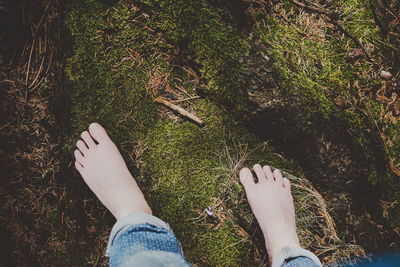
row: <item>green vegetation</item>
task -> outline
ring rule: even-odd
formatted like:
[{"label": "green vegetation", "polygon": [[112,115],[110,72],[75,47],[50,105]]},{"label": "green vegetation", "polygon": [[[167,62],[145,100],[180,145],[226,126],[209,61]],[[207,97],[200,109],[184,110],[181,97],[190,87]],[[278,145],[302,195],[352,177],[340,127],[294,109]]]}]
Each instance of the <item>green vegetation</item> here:
[{"label": "green vegetation", "polygon": [[[378,17],[374,1],[342,0],[317,5],[309,1],[252,1],[230,0],[163,0],[119,1],[75,0],[66,2],[24,1],[24,31],[31,33],[22,52],[16,48],[4,58],[16,66],[0,66],[0,76],[6,89],[4,136],[7,168],[9,175],[0,191],[2,201],[0,223],[2,238],[12,240],[5,250],[19,266],[26,262],[37,265],[105,266],[107,262],[104,253],[113,219],[74,171],[72,152],[79,134],[93,121],[101,123],[118,146],[156,215],[170,223],[189,261],[197,266],[251,266],[266,263],[263,240],[237,177],[239,168],[259,162],[281,169],[292,182],[301,244],[321,257],[326,264],[365,254],[363,247],[370,251],[399,245],[397,236],[400,222],[398,185],[400,172],[399,79],[398,49],[400,26],[391,16]],[[204,121],[202,126],[155,102],[160,97],[183,108]],[[380,77],[381,70],[390,71],[392,78]],[[398,2],[389,1],[394,9],[400,9]],[[214,215],[207,215],[206,208],[213,207]],[[329,207],[322,196],[329,200]]]},{"label": "green vegetation", "polygon": [[204,89],[211,98],[220,103],[223,103],[228,106],[235,106],[238,111],[245,111],[247,108],[245,104],[244,91],[244,86],[245,82],[243,76],[244,67],[239,61],[248,51],[249,45],[242,33],[227,23],[222,18],[222,11],[213,7],[206,1],[186,1],[182,0],[176,1],[168,0],[170,1],[155,1],[145,7],[158,29],[164,33],[166,39],[186,50],[181,52],[181,56],[186,56],[185,60],[193,60],[199,67],[203,79],[207,80],[207,85]]},{"label": "green vegetation", "polygon": [[[393,184],[399,184],[399,157],[400,153],[398,112],[393,110],[393,102],[396,97],[396,89],[378,75],[381,70],[387,68],[391,70],[391,63],[387,62],[388,56],[398,53],[399,49],[388,45],[386,38],[380,34],[380,30],[375,22],[369,2],[355,0],[353,1],[336,1],[328,9],[330,13],[339,15],[324,15],[311,10],[308,15],[297,6],[287,1],[284,7],[278,11],[281,15],[275,18],[265,12],[263,16],[258,13],[256,19],[262,22],[263,27],[257,27],[258,35],[268,47],[265,51],[273,60],[273,68],[277,75],[277,83],[285,99],[287,117],[300,117],[303,121],[297,131],[325,131],[329,132],[346,131],[350,134],[354,148],[365,162],[364,175],[371,184],[381,188],[385,199],[389,201],[397,201],[399,197]],[[393,227],[397,226],[400,221],[394,220]],[[372,91],[374,87],[379,88],[377,93]],[[337,16],[333,23],[333,16]]]},{"label": "green vegetation", "polygon": [[[123,153],[136,156],[138,178],[157,215],[171,223],[184,248],[185,254],[192,263],[216,266],[228,265],[232,266],[249,264],[253,259],[250,253],[251,240],[239,233],[249,231],[252,220],[248,211],[241,188],[233,178],[220,170],[230,168],[221,162],[221,155],[225,145],[229,151],[235,148],[234,144],[247,144],[250,150],[260,147],[261,141],[252,136],[243,126],[232,120],[232,113],[226,113],[222,107],[230,105],[237,111],[246,110],[243,86],[243,66],[239,63],[240,57],[246,54],[249,45],[239,32],[221,19],[217,11],[204,1],[162,1],[149,5],[143,5],[144,11],[127,2],[122,2],[109,10],[96,1],[75,1],[70,8],[68,23],[75,41],[74,52],[68,63],[68,75],[74,83],[73,100],[73,121],[77,132],[86,128],[88,121],[98,121],[106,127],[117,144],[122,144]],[[199,99],[182,104],[205,120],[205,126],[201,127],[189,121],[171,121],[165,110],[153,104],[153,97],[166,94],[173,98],[181,96],[181,88],[192,97],[200,86],[211,100]],[[252,164],[256,158],[270,164],[294,172],[293,164],[271,153],[273,149],[267,146],[243,158],[235,170],[244,163]],[[300,217],[312,219],[301,225],[304,240],[314,240],[314,236],[323,235],[309,228],[318,221],[319,210],[311,208],[300,211]],[[319,203],[317,198],[307,197],[310,186],[298,187],[298,202],[305,206],[316,207]],[[319,229],[327,229],[333,241],[330,245],[343,246],[337,238],[333,226],[329,225],[329,218],[324,219]],[[182,56],[192,57],[207,85],[202,85]],[[216,218],[208,218],[203,211],[209,206],[218,207],[224,203]],[[308,246],[318,253],[322,250],[320,245],[309,242]],[[177,51],[178,46],[186,40],[190,40],[185,51]],[[349,247],[342,256],[350,256],[353,250]],[[339,251],[332,251],[328,258],[334,259]],[[245,225],[239,226],[238,221],[248,221]]]}]

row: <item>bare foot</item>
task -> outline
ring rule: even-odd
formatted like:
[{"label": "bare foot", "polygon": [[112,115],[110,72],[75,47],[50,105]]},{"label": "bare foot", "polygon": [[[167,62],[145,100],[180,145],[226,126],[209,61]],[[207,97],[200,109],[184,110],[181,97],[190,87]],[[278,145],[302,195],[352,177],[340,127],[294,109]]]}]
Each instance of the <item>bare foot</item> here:
[{"label": "bare foot", "polygon": [[282,248],[287,246],[296,247],[300,247],[298,237],[296,231],[294,206],[290,186],[290,182],[287,178],[283,178],[280,170],[276,169],[272,172],[269,166],[262,167],[257,163],[253,168],[259,181],[256,183],[250,169],[244,167],[240,172],[240,180],[245,189],[248,201],[264,235],[265,243],[271,263],[273,258]]},{"label": "bare foot", "polygon": [[130,173],[120,153],[115,145],[108,136],[104,128],[97,123],[92,123],[89,127],[89,131],[84,131],[81,135],[82,140],[79,140],[76,144],[78,148],[74,153],[76,159],[75,166],[83,178],[86,183],[99,199],[114,216],[117,220],[127,215],[134,213],[142,213],[153,214],[136,182]]}]

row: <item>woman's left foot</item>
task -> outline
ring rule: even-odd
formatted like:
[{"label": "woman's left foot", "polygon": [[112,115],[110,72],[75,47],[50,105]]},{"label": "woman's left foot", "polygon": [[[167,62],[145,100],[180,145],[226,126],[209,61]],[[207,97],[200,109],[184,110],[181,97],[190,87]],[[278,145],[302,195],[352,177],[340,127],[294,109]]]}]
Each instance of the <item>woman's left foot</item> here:
[{"label": "woman's left foot", "polygon": [[76,161],[75,166],[83,178],[86,183],[99,199],[114,216],[117,220],[127,215],[134,213],[142,213],[153,214],[136,182],[130,173],[118,149],[108,136],[104,128],[97,123],[92,123],[89,127],[89,131],[84,131],[81,135],[82,140],[79,140],[76,144],[78,148],[74,153]]}]

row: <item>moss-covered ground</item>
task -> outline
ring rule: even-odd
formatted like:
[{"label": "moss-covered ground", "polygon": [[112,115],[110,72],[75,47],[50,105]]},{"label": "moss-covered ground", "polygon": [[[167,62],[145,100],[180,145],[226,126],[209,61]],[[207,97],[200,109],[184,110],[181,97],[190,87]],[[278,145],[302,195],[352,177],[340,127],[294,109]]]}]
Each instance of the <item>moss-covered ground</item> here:
[{"label": "moss-covered ground", "polygon": [[[156,215],[169,222],[178,238],[189,261],[196,266],[251,266],[266,264],[267,258],[260,232],[248,206],[237,176],[239,168],[261,162],[282,169],[292,181],[300,238],[303,246],[313,251],[327,264],[364,254],[363,247],[372,252],[398,246],[399,217],[396,213],[400,162],[399,89],[398,38],[396,25],[377,15],[376,7],[362,0],[334,1],[330,3],[291,1],[262,2],[258,1],[199,0],[119,1],[75,0],[71,1],[21,1],[16,8],[36,7],[38,15],[30,15],[31,28],[27,32],[33,36],[22,49],[22,56],[9,55],[10,66],[0,69],[5,90],[2,136],[8,141],[2,149],[7,152],[6,179],[2,191],[1,239],[12,239],[3,255],[17,265],[106,265],[104,250],[113,219],[74,171],[72,152],[77,138],[90,122],[97,121],[105,127],[121,151]],[[204,125],[200,125],[155,102],[159,96],[204,120]],[[382,77],[381,70],[390,72],[392,77]],[[213,209],[213,216],[206,213],[206,208]],[[389,3],[393,9],[399,9],[396,3]],[[375,196],[365,201],[368,192]],[[316,189],[305,177],[317,185]]]},{"label": "moss-covered ground", "polygon": [[[230,168],[220,161],[224,145],[231,151],[233,144],[247,144],[251,150],[263,143],[250,135],[235,119],[235,112],[245,111],[243,89],[242,66],[238,63],[242,54],[247,52],[247,44],[244,36],[220,18],[217,9],[213,9],[207,2],[176,1],[170,2],[144,3],[142,8],[126,1],[110,9],[93,0],[73,4],[67,21],[75,41],[74,54],[69,60],[68,73],[74,82],[73,103],[75,129],[84,129],[89,121],[98,121],[108,128],[116,143],[122,144],[125,153],[133,153],[144,183],[144,190],[148,195],[156,214],[170,223],[182,243],[186,255],[192,263],[203,265],[246,265],[253,261],[249,244],[238,221],[246,221],[250,218],[241,218],[248,207],[235,207],[244,200],[241,188],[222,171]],[[200,89],[206,97],[180,103],[205,121],[204,127],[176,118],[172,120],[166,109],[156,105],[153,100],[158,96],[168,96],[172,101],[197,96]],[[276,156],[271,156],[271,148],[267,147],[265,151],[254,152],[254,156],[277,167],[294,171],[292,165]],[[217,218],[208,218],[203,211],[209,206],[219,209]],[[196,72],[185,57],[192,56],[200,74],[207,84],[203,86]],[[230,105],[238,108],[230,113],[223,109]],[[178,45],[186,40],[190,40],[186,48]],[[253,163],[244,158],[243,163]]]},{"label": "moss-covered ground", "polygon": [[[398,136],[400,129],[398,107],[398,68],[397,59],[399,51],[396,41],[391,42],[377,22],[377,15],[374,11],[374,4],[363,1],[337,1],[325,6],[314,3],[305,4],[298,1],[286,1],[281,5],[275,6],[272,12],[254,9],[253,13],[256,18],[259,37],[266,45],[265,52],[272,60],[271,64],[276,76],[275,80],[284,100],[284,107],[279,110],[284,112],[287,120],[296,119],[297,123],[286,123],[286,127],[280,123],[279,130],[285,130],[289,133],[283,138],[296,140],[295,134],[323,137],[327,135],[328,143],[333,143],[330,150],[334,150],[335,143],[348,143],[344,145],[358,155],[352,157],[358,173],[343,172],[345,176],[352,175],[351,179],[359,180],[361,185],[374,187],[381,201],[388,201],[395,207],[399,197],[397,189],[399,182],[399,166],[400,144]],[[399,224],[399,215],[393,207],[391,211],[391,226],[396,229]],[[389,78],[382,75],[382,71],[393,73]]]}]

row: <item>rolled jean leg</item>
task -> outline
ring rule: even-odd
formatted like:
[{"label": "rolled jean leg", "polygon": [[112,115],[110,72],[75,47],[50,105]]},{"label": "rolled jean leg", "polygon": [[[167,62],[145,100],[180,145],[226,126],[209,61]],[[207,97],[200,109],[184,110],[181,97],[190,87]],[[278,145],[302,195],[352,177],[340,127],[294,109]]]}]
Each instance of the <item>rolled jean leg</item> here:
[{"label": "rolled jean leg", "polygon": [[283,267],[281,266],[290,267],[321,267],[322,265],[317,256],[311,252],[301,248],[295,247],[283,247],[278,253],[273,260],[272,267]]},{"label": "rolled jean leg", "polygon": [[106,256],[109,257],[109,265],[113,267],[122,266],[147,266],[151,267],[162,266],[167,266],[186,267],[191,265],[185,259],[179,242],[171,230],[168,224],[160,219],[154,216],[146,214],[132,214],[118,220],[112,229],[107,247]]}]

